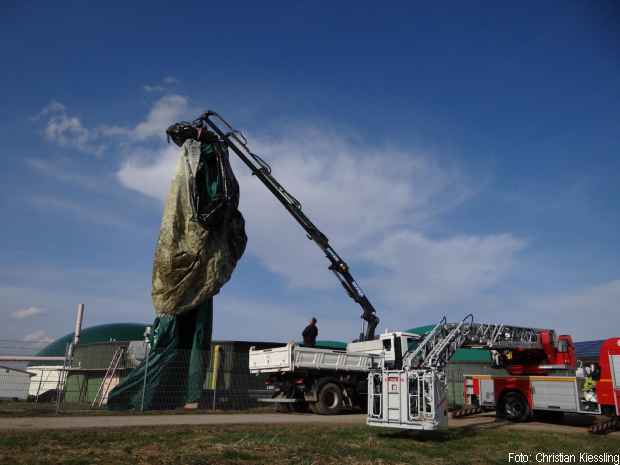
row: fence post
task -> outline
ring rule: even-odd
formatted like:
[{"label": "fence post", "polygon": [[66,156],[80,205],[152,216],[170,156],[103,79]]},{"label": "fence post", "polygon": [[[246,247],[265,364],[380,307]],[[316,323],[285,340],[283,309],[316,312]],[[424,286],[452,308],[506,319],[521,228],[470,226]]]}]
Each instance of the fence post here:
[{"label": "fence post", "polygon": [[209,387],[213,390],[213,410],[217,409],[216,408],[216,401],[217,385],[219,369],[221,358],[220,354],[222,349],[220,345],[215,345],[213,351],[213,365],[212,363],[213,370],[213,374],[211,378],[211,382]]},{"label": "fence post", "polygon": [[149,366],[150,350],[150,343],[151,327],[147,326],[145,329],[144,336],[146,345],[145,350],[145,368],[144,375],[142,392],[141,405],[140,411],[143,412],[144,410],[144,403],[146,390],[148,371]]}]

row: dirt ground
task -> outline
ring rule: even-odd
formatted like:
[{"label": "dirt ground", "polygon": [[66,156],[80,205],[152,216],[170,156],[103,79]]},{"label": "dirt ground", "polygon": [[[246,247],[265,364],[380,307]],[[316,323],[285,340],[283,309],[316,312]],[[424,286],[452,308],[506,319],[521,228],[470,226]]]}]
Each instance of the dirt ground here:
[{"label": "dirt ground", "polygon": [[[366,416],[355,414],[332,416],[324,416],[308,414],[255,413],[242,414],[207,414],[173,415],[89,416],[24,417],[18,418],[0,417],[0,431],[17,431],[71,429],[111,428],[145,426],[188,426],[211,425],[265,425],[302,424],[361,425],[365,424]],[[492,412],[469,417],[454,419],[450,418],[449,428],[472,428],[479,429],[498,428],[512,430],[541,431],[560,433],[587,433],[592,420],[586,416],[568,415],[560,422],[532,421],[525,423],[513,423],[497,420]],[[609,434],[620,439],[620,431]]]}]

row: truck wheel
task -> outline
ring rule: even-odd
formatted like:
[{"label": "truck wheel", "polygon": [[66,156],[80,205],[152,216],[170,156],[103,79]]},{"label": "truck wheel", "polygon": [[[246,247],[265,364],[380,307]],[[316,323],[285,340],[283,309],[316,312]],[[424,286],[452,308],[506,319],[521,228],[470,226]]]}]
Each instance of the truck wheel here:
[{"label": "truck wheel", "polygon": [[307,413],[309,409],[308,403],[306,402],[298,402],[296,403],[291,403],[290,406],[290,411],[298,413]]},{"label": "truck wheel", "polygon": [[361,412],[361,413],[366,414],[368,413],[368,399],[366,395],[362,396],[361,395],[359,401],[359,405]]},{"label": "truck wheel", "polygon": [[554,422],[561,422],[564,416],[564,412],[558,411],[548,411],[538,410],[533,412],[536,419],[543,421]]},{"label": "truck wheel", "polygon": [[316,413],[324,415],[333,415],[341,413],[343,406],[343,396],[341,388],[336,383],[326,383],[320,390],[318,394],[318,400],[315,405]]},{"label": "truck wheel", "polygon": [[521,394],[517,392],[510,392],[503,396],[499,404],[499,407],[497,411],[498,415],[510,421],[517,422],[522,422],[529,419],[531,412],[526,398]]},{"label": "truck wheel", "polygon": [[276,403],[275,406],[275,412],[280,413],[289,413],[290,411],[289,404],[287,403]]}]

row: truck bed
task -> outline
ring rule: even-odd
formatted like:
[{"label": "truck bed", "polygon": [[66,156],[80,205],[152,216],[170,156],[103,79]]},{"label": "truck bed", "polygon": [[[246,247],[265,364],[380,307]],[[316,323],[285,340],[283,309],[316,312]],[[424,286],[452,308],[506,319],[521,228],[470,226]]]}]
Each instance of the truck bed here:
[{"label": "truck bed", "polygon": [[326,370],[360,372],[367,372],[371,367],[375,356],[361,353],[349,353],[339,350],[303,347],[294,343],[290,343],[285,346],[259,350],[251,348],[249,354],[249,371],[254,374],[284,372],[292,372],[298,370]]}]

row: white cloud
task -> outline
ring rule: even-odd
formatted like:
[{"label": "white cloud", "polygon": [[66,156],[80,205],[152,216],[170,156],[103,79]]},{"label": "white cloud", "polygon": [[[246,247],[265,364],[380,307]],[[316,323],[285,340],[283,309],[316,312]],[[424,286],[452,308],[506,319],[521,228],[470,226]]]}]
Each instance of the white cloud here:
[{"label": "white cloud", "polygon": [[23,319],[28,318],[42,314],[48,310],[39,307],[31,306],[32,307],[23,308],[16,310],[11,313],[12,318],[19,319]]},{"label": "white cloud", "polygon": [[162,147],[153,154],[142,153],[138,150],[129,158],[124,162],[117,174],[118,178],[122,185],[130,189],[160,200],[164,201],[179,156],[177,145],[170,144]]},{"label": "white cloud", "polygon": [[167,91],[170,87],[175,85],[179,83],[178,79],[172,76],[167,76],[162,79],[161,83],[151,84],[147,84],[142,87],[147,92],[163,92]]},{"label": "white cloud", "polygon": [[500,283],[513,268],[514,256],[525,247],[525,242],[509,234],[479,236],[456,236],[445,239],[431,239],[419,233],[408,230],[404,230],[387,236],[366,253],[377,271],[370,282],[372,289],[386,302],[410,315],[421,309],[427,309],[432,306],[455,304],[472,298]]},{"label": "white cloud", "polygon": [[174,122],[178,121],[181,116],[187,112],[188,108],[188,102],[185,97],[178,95],[166,95],[157,101],[147,116],[146,120],[138,124],[133,131],[133,136],[139,140],[143,140],[150,137],[157,136],[165,138],[165,129]]},{"label": "white cloud", "polygon": [[26,342],[30,342],[47,343],[51,342],[55,339],[51,337],[43,330],[37,330],[24,336],[23,341]]},{"label": "white cloud", "polygon": [[44,130],[44,134],[47,139],[60,145],[61,146],[74,148],[82,152],[97,155],[101,155],[105,148],[100,139],[96,131],[84,127],[79,117],[69,115],[66,110],[65,106],[58,102],[52,100],[34,119],[47,118],[46,126]]},{"label": "white cloud", "polygon": [[147,84],[143,86],[143,89],[147,92],[162,92],[166,89],[162,86],[160,85],[151,85]]},{"label": "white cloud", "polygon": [[538,322],[545,327],[556,328],[560,331],[570,334],[579,340],[590,339],[600,339],[620,336],[620,313],[619,309],[620,297],[620,279],[610,281],[587,287],[559,292],[555,292],[540,296],[530,296],[521,300],[518,304],[524,315],[520,319]]},{"label": "white cloud", "polygon": [[69,115],[65,106],[53,100],[32,119],[36,121],[45,118],[44,136],[47,140],[56,144],[99,156],[107,149],[110,143],[114,142],[129,145],[142,142],[147,139],[155,137],[161,140],[165,139],[165,129],[173,122],[177,121],[188,112],[188,102],[185,96],[172,94],[163,96],[154,103],[145,120],[139,123],[133,128],[114,125],[101,125],[91,128],[85,127],[79,117]]}]

